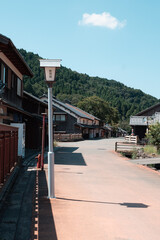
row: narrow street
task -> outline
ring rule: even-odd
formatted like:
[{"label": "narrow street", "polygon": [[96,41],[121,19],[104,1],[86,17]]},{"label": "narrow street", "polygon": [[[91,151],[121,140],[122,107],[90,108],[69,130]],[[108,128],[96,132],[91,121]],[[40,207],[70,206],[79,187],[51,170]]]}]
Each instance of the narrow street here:
[{"label": "narrow street", "polygon": [[36,171],[34,158],[31,162],[25,164],[21,170],[1,212],[0,227],[0,240],[27,240],[31,239],[46,240],[109,240],[159,240],[160,232],[159,224],[160,220],[160,174],[148,168],[130,162],[125,158],[114,152],[115,141],[120,141],[120,139],[103,139],[99,140],[89,140],[77,142],[70,142],[59,143],[59,149],[55,153],[55,187],[56,199],[48,199],[47,190],[47,172],[48,168],[47,161],[47,157],[45,157],[44,171]]},{"label": "narrow street", "polygon": [[60,146],[62,146],[56,154],[55,176],[56,180],[55,184],[56,188],[56,199],[51,200],[51,205],[56,234],[58,240],[96,240],[100,239],[109,240],[159,240],[160,232],[159,224],[160,222],[160,175],[152,170],[134,164],[129,162],[124,158],[114,152],[115,139],[104,139],[100,140],[95,140],[67,143],[61,143]]}]

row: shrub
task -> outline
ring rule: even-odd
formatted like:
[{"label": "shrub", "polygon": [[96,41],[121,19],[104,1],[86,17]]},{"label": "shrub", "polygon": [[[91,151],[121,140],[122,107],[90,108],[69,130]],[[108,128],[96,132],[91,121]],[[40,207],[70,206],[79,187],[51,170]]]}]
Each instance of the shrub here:
[{"label": "shrub", "polygon": [[160,123],[157,122],[155,125],[151,125],[149,128],[148,135],[147,133],[147,138],[150,144],[152,144],[157,147],[158,152],[160,148]]},{"label": "shrub", "polygon": [[53,147],[57,147],[58,145],[59,144],[55,141],[54,140]]}]

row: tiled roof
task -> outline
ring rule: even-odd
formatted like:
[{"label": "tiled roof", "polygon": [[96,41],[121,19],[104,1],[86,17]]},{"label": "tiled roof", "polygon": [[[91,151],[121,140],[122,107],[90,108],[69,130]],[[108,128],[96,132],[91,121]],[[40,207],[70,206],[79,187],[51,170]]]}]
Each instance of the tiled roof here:
[{"label": "tiled roof", "polygon": [[45,105],[46,105],[46,108],[48,106],[47,102],[46,102],[35,96],[25,91],[22,92],[27,96],[28,96],[37,101]]},{"label": "tiled roof", "polygon": [[135,116],[140,116],[145,115],[145,113],[155,108],[160,106],[160,103],[156,103],[158,104],[153,105],[150,107],[146,109],[145,109],[142,111],[136,114]]},{"label": "tiled roof", "polygon": [[87,128],[94,129],[99,128],[99,125],[90,125],[78,123],[75,123],[75,125],[76,125],[83,128]]},{"label": "tiled roof", "polygon": [[92,118],[90,119],[95,120],[96,119],[97,120],[101,120],[96,117],[86,112],[79,108],[74,106],[67,103],[65,104],[74,110],[72,111],[76,110],[78,112],[83,114],[87,117]]},{"label": "tiled roof", "polygon": [[63,103],[60,101],[54,98],[53,99],[53,105],[54,107],[54,102],[61,106],[67,110],[68,110],[76,115],[80,117],[85,118],[92,120],[93,120],[93,116],[92,116],[88,114],[87,114],[81,110],[69,104]]},{"label": "tiled roof", "polygon": [[14,65],[23,75],[27,75],[28,76],[33,77],[33,74],[31,70],[25,61],[22,56],[16,48],[11,40],[5,36],[1,34],[0,35],[0,52],[4,53],[7,57]]},{"label": "tiled roof", "polygon": [[[65,109],[71,113],[79,117],[84,118],[91,120],[100,120],[100,119],[84,111],[79,108],[72,105],[68,103],[64,103],[58,100],[54,97],[53,96],[52,101],[53,106],[61,108],[59,107],[62,107],[65,112]],[[43,95],[45,96],[41,96],[45,98],[44,100],[41,100],[47,102],[48,100],[46,95]]]}]

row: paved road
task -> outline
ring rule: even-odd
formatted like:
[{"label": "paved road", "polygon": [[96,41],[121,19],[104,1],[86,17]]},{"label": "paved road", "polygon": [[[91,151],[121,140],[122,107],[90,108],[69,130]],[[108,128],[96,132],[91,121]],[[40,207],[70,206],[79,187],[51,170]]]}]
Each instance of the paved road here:
[{"label": "paved road", "polygon": [[56,153],[55,178],[56,182],[56,199],[51,200],[51,207],[53,212],[54,238],[50,235],[47,239],[70,240],[150,240],[160,240],[160,175],[152,170],[146,168],[129,162],[124,158],[113,151],[115,139],[102,139],[104,140],[86,141],[61,144],[62,148]]}]

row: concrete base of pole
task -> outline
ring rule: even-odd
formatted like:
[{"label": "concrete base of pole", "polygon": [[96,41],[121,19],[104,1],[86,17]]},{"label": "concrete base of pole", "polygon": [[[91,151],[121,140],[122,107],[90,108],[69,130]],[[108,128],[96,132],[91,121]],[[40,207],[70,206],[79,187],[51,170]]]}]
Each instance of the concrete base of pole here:
[{"label": "concrete base of pole", "polygon": [[54,183],[54,152],[48,152],[48,198],[55,198]]}]

